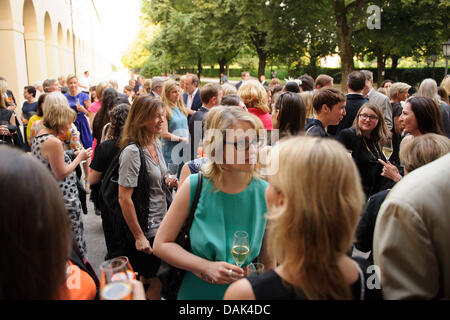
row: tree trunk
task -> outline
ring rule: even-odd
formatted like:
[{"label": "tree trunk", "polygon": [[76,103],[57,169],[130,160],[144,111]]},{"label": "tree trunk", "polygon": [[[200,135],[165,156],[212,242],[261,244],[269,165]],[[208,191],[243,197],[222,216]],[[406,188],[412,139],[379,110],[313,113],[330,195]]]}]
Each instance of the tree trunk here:
[{"label": "tree trunk", "polygon": [[[341,61],[342,76],[341,85],[341,90],[346,91],[348,76],[354,69],[354,64],[353,60],[354,54],[354,47],[352,43],[353,33],[353,29],[362,15],[362,8],[366,1],[364,0],[358,0],[346,6],[346,0],[330,0],[334,8],[335,16],[337,24],[338,41]],[[354,8],[350,23],[347,18],[350,8]]]},{"label": "tree trunk", "polygon": [[225,74],[225,69],[227,62],[228,61],[224,58],[222,58],[218,61],[219,63],[219,79],[221,79],[221,75],[222,73]]},{"label": "tree trunk", "polygon": [[395,82],[399,81],[398,80],[397,74],[397,70],[398,62],[400,58],[399,56],[392,56],[392,60],[391,73],[390,78]]},{"label": "tree trunk", "polygon": [[202,67],[201,55],[200,57],[199,55],[198,59],[198,63],[197,70],[198,70],[197,75],[200,82],[200,80],[203,68]]},{"label": "tree trunk", "polygon": [[258,59],[259,57],[258,72],[258,79],[260,79],[260,76],[265,74],[265,70],[266,64],[267,56],[266,52],[262,49],[257,49]]},{"label": "tree trunk", "polygon": [[385,76],[385,70],[386,58],[383,54],[383,51],[381,47],[377,47],[376,49],[377,63],[377,87],[379,88],[381,84],[384,80]]}]

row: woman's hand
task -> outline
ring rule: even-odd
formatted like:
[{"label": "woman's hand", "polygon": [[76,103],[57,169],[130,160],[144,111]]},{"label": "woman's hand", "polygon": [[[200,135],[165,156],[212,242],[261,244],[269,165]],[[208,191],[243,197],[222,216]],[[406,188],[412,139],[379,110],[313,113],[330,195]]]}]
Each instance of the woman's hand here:
[{"label": "woman's hand", "polygon": [[153,253],[153,249],[151,248],[150,243],[147,238],[143,235],[135,239],[135,245],[137,250],[145,253],[150,255]]},{"label": "woman's hand", "polygon": [[203,280],[208,282],[214,284],[220,285],[229,284],[244,277],[245,275],[243,269],[238,267],[235,265],[225,262],[214,262],[210,261],[206,266],[206,268],[200,276]]},{"label": "woman's hand", "polygon": [[80,157],[80,160],[83,161],[87,160],[91,157],[92,153],[92,148],[87,148],[89,149],[84,149],[77,151],[75,151],[75,155],[78,157]]},{"label": "woman's hand", "polygon": [[189,143],[189,139],[185,137],[179,137],[179,142],[181,142],[187,144]]},{"label": "woman's hand", "polygon": [[388,161],[387,163],[380,159],[377,160],[384,166],[382,171],[381,175],[394,181],[395,182],[401,181],[402,177],[399,172],[397,167],[392,164]]},{"label": "woman's hand", "polygon": [[172,189],[173,188],[178,188],[179,184],[179,183],[178,179],[174,178],[170,178],[169,175],[166,175],[164,179],[165,179],[165,183],[168,187]]}]

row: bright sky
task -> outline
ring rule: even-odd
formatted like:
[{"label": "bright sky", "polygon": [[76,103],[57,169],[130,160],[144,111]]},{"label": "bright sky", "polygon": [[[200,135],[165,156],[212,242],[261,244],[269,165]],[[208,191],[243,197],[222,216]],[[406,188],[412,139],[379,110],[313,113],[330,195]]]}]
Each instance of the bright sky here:
[{"label": "bright sky", "polygon": [[108,48],[107,51],[109,53],[111,61],[116,65],[121,66],[121,58],[122,54],[133,42],[139,30],[139,18],[141,14],[140,10],[141,6],[141,0],[95,0],[96,7],[104,28],[107,39],[105,42]]}]

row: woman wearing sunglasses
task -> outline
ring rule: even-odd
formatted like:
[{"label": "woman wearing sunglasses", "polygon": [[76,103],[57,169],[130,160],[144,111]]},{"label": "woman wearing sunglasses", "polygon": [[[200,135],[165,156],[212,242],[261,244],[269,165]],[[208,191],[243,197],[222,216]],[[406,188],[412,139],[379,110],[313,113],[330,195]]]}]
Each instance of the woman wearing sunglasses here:
[{"label": "woman wearing sunglasses", "polygon": [[367,197],[389,187],[387,179],[381,176],[383,166],[379,163],[378,159],[386,161],[385,157],[380,146],[381,142],[391,136],[385,123],[384,117],[382,112],[378,105],[369,102],[364,104],[359,110],[357,114],[352,128],[342,130],[337,137],[337,140],[344,144],[354,160],[359,170],[364,191]]}]

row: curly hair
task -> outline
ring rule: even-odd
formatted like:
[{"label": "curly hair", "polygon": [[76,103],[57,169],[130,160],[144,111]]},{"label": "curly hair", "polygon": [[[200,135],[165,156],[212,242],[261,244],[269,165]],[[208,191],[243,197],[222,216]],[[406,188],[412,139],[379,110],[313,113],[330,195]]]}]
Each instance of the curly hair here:
[{"label": "curly hair", "polygon": [[110,122],[110,126],[108,134],[108,139],[115,140],[117,144],[120,142],[120,138],[129,112],[131,107],[129,104],[124,103],[116,106],[109,112]]}]

